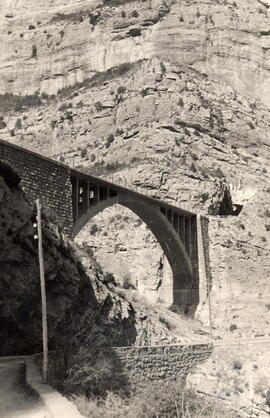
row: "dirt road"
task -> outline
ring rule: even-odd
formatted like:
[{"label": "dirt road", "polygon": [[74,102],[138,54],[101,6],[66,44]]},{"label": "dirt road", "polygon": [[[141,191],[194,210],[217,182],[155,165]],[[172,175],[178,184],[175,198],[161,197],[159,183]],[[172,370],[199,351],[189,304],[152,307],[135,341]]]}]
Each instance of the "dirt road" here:
[{"label": "dirt road", "polygon": [[37,393],[27,386],[25,385],[21,376],[23,368],[21,364],[22,362],[17,360],[0,362],[0,418],[52,418],[51,414]]}]

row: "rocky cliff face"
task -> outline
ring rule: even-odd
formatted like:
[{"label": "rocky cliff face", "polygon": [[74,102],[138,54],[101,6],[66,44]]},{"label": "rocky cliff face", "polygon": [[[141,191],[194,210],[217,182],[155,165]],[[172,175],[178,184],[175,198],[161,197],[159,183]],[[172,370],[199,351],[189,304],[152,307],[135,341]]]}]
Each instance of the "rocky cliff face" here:
[{"label": "rocky cliff face", "polygon": [[269,104],[269,97],[267,90],[269,83],[269,0],[214,1],[194,2],[187,0],[181,2],[157,0],[143,1],[99,0],[85,1],[60,1],[54,2],[47,0],[41,6],[30,0],[25,2],[4,0],[1,4],[1,36],[6,46],[1,62],[0,70],[1,78],[1,91],[24,94],[39,91],[51,94],[62,88],[87,78],[96,71],[105,71],[120,64],[156,57],[173,62],[191,66],[204,73],[211,74],[221,81],[225,81],[242,93],[254,96]]},{"label": "rocky cliff face", "polygon": [[[23,193],[18,187],[10,184],[10,175],[8,175],[8,185],[1,175],[0,180],[1,203],[0,208],[0,244],[1,250],[0,263],[1,267],[0,280],[1,355],[38,352],[41,348],[41,322],[39,272],[37,250],[37,243],[34,239],[33,223],[35,219],[33,208],[29,205]],[[77,258],[73,249],[63,237],[56,227],[48,221],[44,225],[44,246],[46,283],[48,298],[48,321],[50,341],[52,345],[58,327],[67,313],[77,316],[83,315],[87,307],[93,310],[98,306],[91,284]],[[3,175],[3,167],[1,163],[0,170]]]}]

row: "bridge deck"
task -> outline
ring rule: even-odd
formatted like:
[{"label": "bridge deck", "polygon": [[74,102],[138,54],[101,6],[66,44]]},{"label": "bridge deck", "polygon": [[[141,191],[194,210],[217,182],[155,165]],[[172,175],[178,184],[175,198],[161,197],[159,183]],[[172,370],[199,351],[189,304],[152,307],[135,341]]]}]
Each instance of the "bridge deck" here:
[{"label": "bridge deck", "polygon": [[5,152],[5,147],[13,148],[21,153],[29,154],[37,158],[59,167],[66,169],[70,175],[70,177],[74,177],[80,180],[88,181],[92,183],[98,183],[103,186],[111,189],[115,189],[124,192],[129,193],[140,198],[148,201],[157,206],[162,206],[167,209],[171,209],[172,211],[182,215],[190,216],[194,216],[196,214],[180,207],[175,206],[153,197],[145,195],[139,192],[134,190],[106,180],[92,175],[71,167],[59,161],[57,161],[33,151],[8,142],[0,139],[0,158]]}]

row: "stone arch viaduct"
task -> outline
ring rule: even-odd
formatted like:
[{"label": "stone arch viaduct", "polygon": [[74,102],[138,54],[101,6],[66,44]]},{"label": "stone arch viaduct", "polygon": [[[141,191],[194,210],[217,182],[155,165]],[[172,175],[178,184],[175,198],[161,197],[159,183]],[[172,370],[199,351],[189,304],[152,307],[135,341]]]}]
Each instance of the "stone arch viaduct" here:
[{"label": "stone arch viaduct", "polygon": [[[92,217],[105,208],[118,203],[133,211],[148,226],[159,242],[170,264],[173,276],[173,303],[186,313],[193,313],[199,301],[199,288],[198,229],[196,214],[190,212],[134,191],[79,171],[61,163],[2,140],[0,140],[0,160],[10,165],[19,175],[21,179],[21,185],[30,201],[40,198],[44,204],[54,212],[57,222],[70,237],[74,237]],[[204,251],[207,249],[207,228],[199,229],[206,231],[203,235]]]}]

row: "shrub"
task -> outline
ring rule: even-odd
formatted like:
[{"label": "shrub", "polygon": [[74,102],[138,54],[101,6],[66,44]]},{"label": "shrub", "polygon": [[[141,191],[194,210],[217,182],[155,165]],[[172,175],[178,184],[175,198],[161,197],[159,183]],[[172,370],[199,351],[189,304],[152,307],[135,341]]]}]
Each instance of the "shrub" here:
[{"label": "shrub", "polygon": [[126,87],[124,86],[119,86],[117,89],[117,93],[120,94],[121,94],[125,93],[126,89]]},{"label": "shrub", "polygon": [[72,104],[71,102],[67,103],[66,102],[62,103],[58,109],[60,111],[64,111],[70,108],[72,108]]},{"label": "shrub", "polygon": [[112,142],[113,142],[115,138],[114,137],[111,133],[107,138],[106,143],[106,148],[108,148]]},{"label": "shrub", "polygon": [[123,281],[122,288],[127,289],[136,289],[136,288],[132,282],[132,279],[130,275],[126,273],[123,277]]},{"label": "shrub", "polygon": [[81,150],[81,155],[80,153],[81,158],[83,158],[87,156],[87,148],[86,147]]},{"label": "shrub", "polygon": [[190,136],[191,135],[189,130],[187,129],[189,128],[184,127],[184,133],[188,136]]},{"label": "shrub", "polygon": [[240,361],[236,360],[234,361],[233,362],[233,368],[237,370],[243,369],[242,368],[242,363]]},{"label": "shrub", "polygon": [[264,213],[264,214],[266,217],[270,217],[270,209],[266,209]]},{"label": "shrub", "polygon": [[[103,0],[103,4],[107,6],[113,7],[116,6],[120,6],[127,3],[131,3],[135,1],[136,0]],[[146,0],[141,0],[144,1]]]},{"label": "shrub", "polygon": [[255,129],[255,125],[250,121],[247,122],[247,123],[249,127],[253,130]]},{"label": "shrub", "polygon": [[0,120],[0,129],[2,129],[6,128],[7,125],[5,121],[4,120]]},{"label": "shrub", "polygon": [[142,36],[141,35],[141,30],[138,28],[133,28],[129,30],[128,35],[134,37]]},{"label": "shrub", "polygon": [[96,234],[99,230],[96,224],[93,224],[90,229],[90,234],[92,235],[96,235]]},{"label": "shrub", "polygon": [[22,128],[21,120],[19,117],[16,121],[14,128],[18,130]]},{"label": "shrub", "polygon": [[135,10],[133,10],[131,14],[132,17],[137,18],[139,17],[139,13]]},{"label": "shrub", "polygon": [[90,88],[91,87],[97,87],[101,85],[105,82],[116,78],[124,75],[141,64],[141,61],[134,63],[124,63],[120,65],[114,67],[104,72],[99,72],[90,78],[85,78],[82,82],[78,82],[71,86],[65,87],[58,90],[58,95],[64,97],[68,96],[78,89],[82,87]]},{"label": "shrub", "polygon": [[104,397],[108,391],[128,393],[128,381],[124,374],[119,360],[114,351],[108,347],[106,337],[100,331],[100,326],[96,326],[96,316],[100,312],[87,312],[82,318],[80,324],[76,326],[73,335],[70,335],[68,341],[68,347],[71,352],[69,359],[67,373],[64,383],[66,392],[77,394],[83,394],[89,397],[96,396],[100,396]]},{"label": "shrub", "polygon": [[182,107],[184,106],[184,102],[182,98],[180,97],[178,101],[178,105]]},{"label": "shrub", "polygon": [[66,14],[62,13],[57,13],[50,19],[50,23],[66,21],[70,23],[79,23],[83,22],[85,16],[89,15],[87,11],[81,11],[79,12],[75,12]]},{"label": "shrub", "polygon": [[31,24],[28,26],[29,31],[30,30],[34,30],[35,28],[35,26]]},{"label": "shrub", "polygon": [[31,95],[21,96],[23,95],[15,95],[11,93],[0,94],[0,111],[1,113],[5,113],[11,111],[17,111],[17,112],[25,110],[28,108],[36,107],[41,105],[42,103],[41,97],[40,97],[38,92],[35,93]]},{"label": "shrub", "polygon": [[232,332],[237,329],[237,326],[235,324],[231,324],[229,328],[230,331]]},{"label": "shrub", "polygon": [[96,24],[97,24],[99,20],[101,15],[100,12],[95,13],[97,14],[89,13],[89,22],[92,26],[96,26]]},{"label": "shrub", "polygon": [[123,9],[121,12],[121,17],[124,18],[126,17],[126,13]]},{"label": "shrub", "polygon": [[97,111],[99,111],[103,110],[103,106],[101,102],[99,101],[94,104],[94,105]]},{"label": "shrub", "polygon": [[120,136],[123,135],[124,132],[122,128],[117,128],[116,130],[116,134]]},{"label": "shrub", "polygon": [[80,396],[73,397],[73,401],[84,416],[99,418],[185,418],[194,418],[213,417],[236,418],[236,411],[230,411],[226,409],[218,402],[198,394],[191,390],[183,390],[182,384],[177,381],[163,381],[161,382],[152,382],[148,384],[141,384],[129,397],[119,396],[118,394],[108,393],[106,397],[102,399],[101,398],[88,400],[84,396]]},{"label": "shrub", "polygon": [[166,72],[166,68],[163,62],[160,62],[160,69],[162,74],[165,74]]},{"label": "shrub", "polygon": [[142,88],[140,92],[140,94],[143,96],[141,97],[145,97],[147,95],[148,89],[146,88]]},{"label": "shrub", "polygon": [[31,58],[36,58],[37,56],[37,49],[36,45],[32,45],[32,51]]},{"label": "shrub", "polygon": [[104,283],[108,284],[112,284],[111,283],[115,285],[116,285],[116,283],[115,278],[113,274],[109,272],[108,272],[103,275],[103,279]]},{"label": "shrub", "polygon": [[265,400],[266,398],[265,404],[266,402],[266,405],[270,407],[270,389],[268,389],[266,393]]},{"label": "shrub", "polygon": [[138,227],[142,225],[143,223],[143,221],[142,220],[138,218],[138,220],[137,218],[134,224],[137,228]]}]

